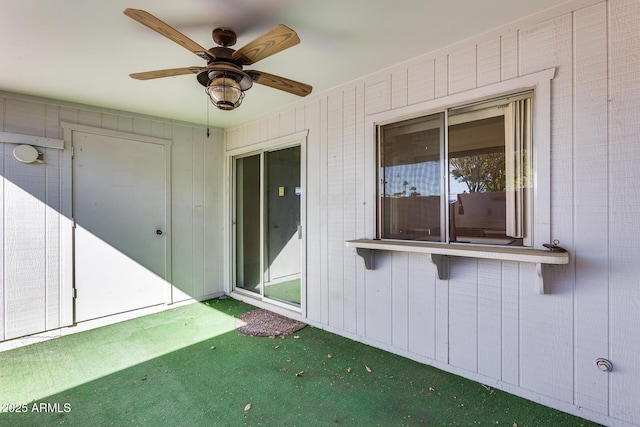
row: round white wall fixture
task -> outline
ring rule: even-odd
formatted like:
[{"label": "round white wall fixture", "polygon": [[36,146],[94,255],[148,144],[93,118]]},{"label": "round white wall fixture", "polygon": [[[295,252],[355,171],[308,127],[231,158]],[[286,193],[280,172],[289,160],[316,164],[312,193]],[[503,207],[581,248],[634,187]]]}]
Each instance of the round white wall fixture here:
[{"label": "round white wall fixture", "polygon": [[26,163],[35,163],[38,159],[39,153],[33,146],[29,145],[19,145],[14,148],[13,153],[15,158],[21,162]]}]

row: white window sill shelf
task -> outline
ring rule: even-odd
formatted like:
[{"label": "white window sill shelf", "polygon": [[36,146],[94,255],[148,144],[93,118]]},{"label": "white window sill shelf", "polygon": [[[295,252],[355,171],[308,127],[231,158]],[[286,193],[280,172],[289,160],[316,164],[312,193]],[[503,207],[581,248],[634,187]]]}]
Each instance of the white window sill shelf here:
[{"label": "white window sill shelf", "polygon": [[430,254],[432,262],[437,266],[438,276],[441,280],[449,280],[449,260],[452,256],[532,263],[536,264],[538,278],[537,289],[538,293],[544,293],[544,281],[542,269],[542,264],[567,264],[569,260],[569,252],[560,248],[550,250],[532,249],[517,247],[491,246],[472,244],[454,244],[367,239],[345,241],[346,246],[355,248],[358,255],[363,258],[366,269],[373,270],[375,265],[375,251],[391,251]]}]

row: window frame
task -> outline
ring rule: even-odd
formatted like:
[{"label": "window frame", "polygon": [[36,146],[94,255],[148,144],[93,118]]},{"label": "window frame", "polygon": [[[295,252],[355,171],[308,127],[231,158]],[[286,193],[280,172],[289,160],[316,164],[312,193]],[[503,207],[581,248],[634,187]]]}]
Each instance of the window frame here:
[{"label": "window frame", "polygon": [[[447,125],[447,111],[512,95],[522,92],[533,91],[533,148],[532,152],[533,182],[532,196],[533,206],[531,214],[532,232],[530,246],[518,247],[543,249],[543,243],[548,243],[551,235],[550,222],[550,146],[551,124],[551,81],[555,75],[555,67],[501,82],[395,109],[369,115],[366,118],[365,136],[367,151],[366,156],[367,160],[366,169],[367,182],[372,183],[366,187],[365,204],[370,207],[365,218],[367,238],[378,239],[380,222],[378,206],[378,168],[379,164],[378,149],[378,127],[384,125],[444,112],[444,131]],[[445,192],[448,187],[448,180],[443,176]],[[450,244],[460,245],[461,243],[438,242],[446,246]],[[445,132],[445,150],[448,146],[447,132]],[[471,246],[482,246],[477,244],[467,244]]]}]

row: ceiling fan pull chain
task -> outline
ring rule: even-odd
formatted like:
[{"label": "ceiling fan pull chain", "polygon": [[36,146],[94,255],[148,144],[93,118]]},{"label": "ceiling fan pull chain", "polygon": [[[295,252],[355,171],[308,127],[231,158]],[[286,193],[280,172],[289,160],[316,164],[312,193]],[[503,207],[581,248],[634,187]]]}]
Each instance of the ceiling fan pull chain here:
[{"label": "ceiling fan pull chain", "polygon": [[209,126],[210,122],[209,117],[209,101],[207,98],[206,102],[207,108],[207,123],[206,136],[208,140],[210,136],[210,130]]}]

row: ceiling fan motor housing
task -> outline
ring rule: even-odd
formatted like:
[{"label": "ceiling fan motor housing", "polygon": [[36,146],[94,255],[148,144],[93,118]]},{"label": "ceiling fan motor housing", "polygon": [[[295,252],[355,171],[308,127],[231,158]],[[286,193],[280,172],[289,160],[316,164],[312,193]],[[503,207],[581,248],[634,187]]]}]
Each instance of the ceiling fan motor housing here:
[{"label": "ceiling fan motor housing", "polygon": [[242,91],[250,89],[253,84],[253,80],[248,74],[243,71],[241,67],[233,63],[222,61],[220,61],[218,56],[216,61],[210,61],[206,68],[203,69],[197,74],[197,81],[205,87],[209,86],[212,80],[219,77],[231,78],[239,84]]},{"label": "ceiling fan motor housing", "polygon": [[197,79],[203,86],[208,87],[211,81],[217,77],[226,77],[235,80],[240,86],[243,91],[250,89],[254,81],[243,71],[241,66],[237,64],[232,57],[234,50],[230,48],[217,46],[209,49],[214,59],[209,60],[206,67],[197,75]]}]

